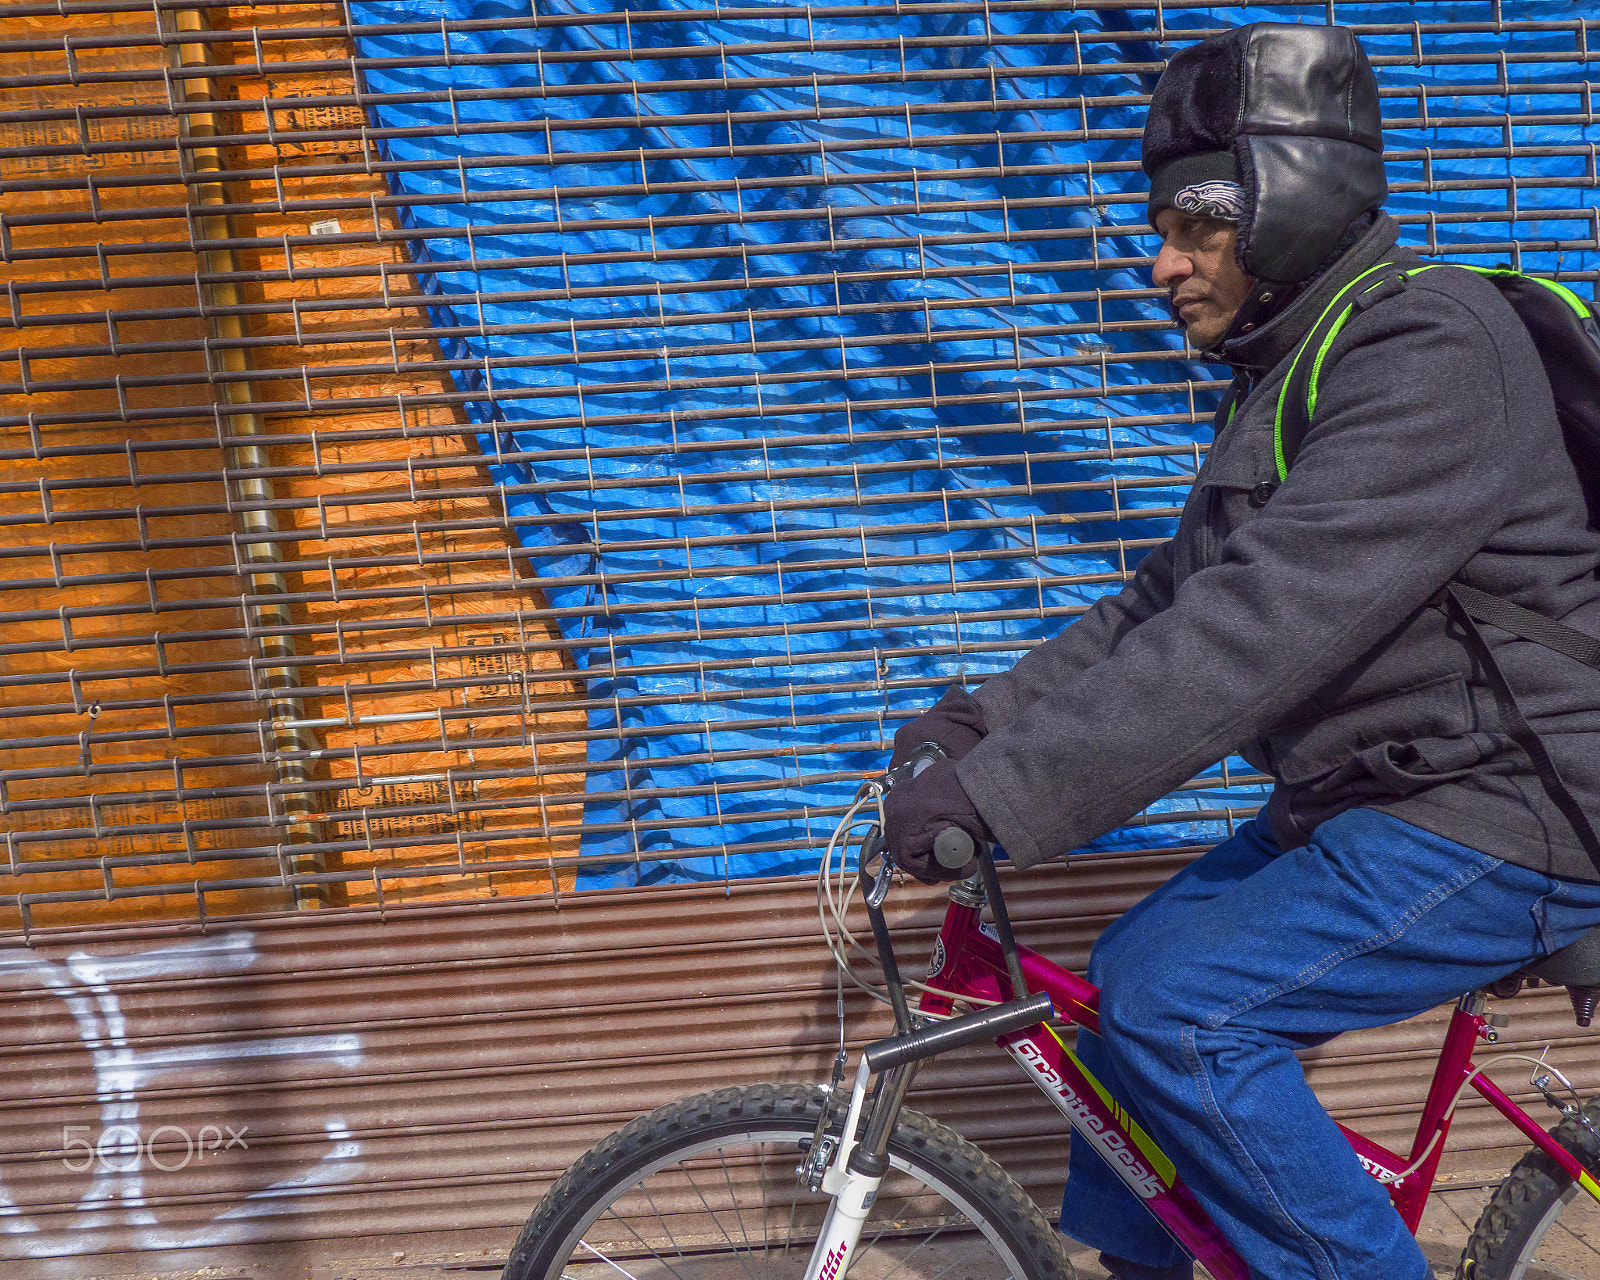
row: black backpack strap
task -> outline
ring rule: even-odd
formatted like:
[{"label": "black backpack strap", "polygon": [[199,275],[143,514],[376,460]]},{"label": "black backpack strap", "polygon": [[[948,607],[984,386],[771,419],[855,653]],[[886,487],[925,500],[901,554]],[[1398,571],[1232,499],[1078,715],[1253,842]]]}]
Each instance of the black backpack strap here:
[{"label": "black backpack strap", "polygon": [[1464,611],[1474,619],[1564,654],[1592,668],[1600,670],[1600,640],[1541,614],[1464,584],[1452,583],[1447,589]]},{"label": "black backpack strap", "polygon": [[[1549,642],[1522,633],[1523,615],[1536,621],[1542,627],[1555,628],[1581,639],[1592,652],[1591,656],[1581,656],[1557,645],[1549,645],[1591,666],[1600,667],[1600,642],[1532,612],[1461,584],[1451,583],[1441,592],[1444,610],[1464,630],[1468,646],[1486,673],[1510,736],[1528,757],[1545,793],[1567,821],[1595,869],[1600,874],[1600,842],[1584,811],[1561,779],[1541,739],[1529,725],[1490,650],[1474,622],[1474,617],[1540,644]],[[1509,626],[1490,614],[1501,615],[1519,626]]]},{"label": "black backpack strap", "polygon": [[[1547,796],[1566,819],[1595,868],[1600,874],[1600,841],[1585,814],[1561,779],[1541,739],[1528,723],[1473,619],[1561,653],[1600,671],[1600,640],[1525,608],[1461,583],[1450,583],[1435,600],[1463,630],[1468,646],[1486,674],[1510,736],[1527,756]],[[1325,359],[1335,339],[1353,316],[1405,289],[1409,276],[1444,264],[1425,264],[1408,272],[1383,262],[1354,279],[1331,300],[1296,351],[1278,397],[1274,439],[1278,477],[1281,484],[1310,426]]]}]

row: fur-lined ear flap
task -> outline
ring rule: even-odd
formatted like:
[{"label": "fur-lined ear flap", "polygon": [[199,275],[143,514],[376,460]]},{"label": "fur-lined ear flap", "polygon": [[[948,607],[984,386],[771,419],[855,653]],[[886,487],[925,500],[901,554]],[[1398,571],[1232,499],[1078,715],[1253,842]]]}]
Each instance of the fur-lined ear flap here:
[{"label": "fur-lined ear flap", "polygon": [[1256,135],[1239,139],[1241,168],[1246,176],[1247,212],[1239,234],[1242,270],[1256,279],[1293,283],[1309,278],[1352,221],[1381,204],[1387,190],[1383,157],[1360,144],[1320,137]]},{"label": "fur-lined ear flap", "polygon": [[1235,244],[1235,255],[1237,266],[1248,276],[1255,276],[1246,263],[1247,251],[1250,244],[1256,218],[1259,188],[1248,140],[1241,137],[1235,141],[1233,149],[1236,163],[1244,193],[1244,212],[1239,224]]}]

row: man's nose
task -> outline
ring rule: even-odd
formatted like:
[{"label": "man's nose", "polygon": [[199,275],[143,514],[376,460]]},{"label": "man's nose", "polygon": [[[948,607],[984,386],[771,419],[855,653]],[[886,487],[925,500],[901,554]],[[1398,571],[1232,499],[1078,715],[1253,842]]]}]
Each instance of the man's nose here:
[{"label": "man's nose", "polygon": [[1152,270],[1153,283],[1159,288],[1170,289],[1192,275],[1193,267],[1190,259],[1167,243],[1163,243]]}]

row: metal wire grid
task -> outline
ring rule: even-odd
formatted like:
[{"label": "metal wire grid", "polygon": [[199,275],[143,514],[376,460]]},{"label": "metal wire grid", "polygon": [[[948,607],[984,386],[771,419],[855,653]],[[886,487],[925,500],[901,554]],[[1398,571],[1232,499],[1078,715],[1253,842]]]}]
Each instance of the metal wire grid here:
[{"label": "metal wire grid", "polygon": [[[999,669],[1117,584],[1180,508],[1219,383],[1182,353],[1137,275],[1149,264],[1135,145],[1146,87],[1172,45],[1208,28],[1203,5],[1077,4],[1100,25],[1006,34],[1005,22],[1062,11],[1037,1],[916,5],[961,30],[904,35],[900,5],[571,13],[417,22],[356,21],[381,6],[174,4],[13,5],[7,12],[1,252],[8,266],[0,529],[4,529],[3,790],[14,926],[561,890],[657,862],[696,876],[807,860],[850,778],[954,674]],[[1391,142],[1423,132],[1439,144],[1390,152],[1403,221],[1428,250],[1511,259],[1600,248],[1593,205],[1559,196],[1596,185],[1593,142],[1547,139],[1550,128],[1593,126],[1587,19],[1514,20],[1487,3],[1481,20],[1358,24],[1367,6],[1306,6],[1360,30],[1381,72]],[[1262,780],[1225,767],[1141,822],[1187,836],[1253,811]],[[950,51],[1009,51],[1037,60],[948,66]],[[683,176],[691,162],[714,159],[777,169]],[[509,67],[523,80],[476,88],[465,69]],[[666,77],[583,78],[622,59]],[[669,202],[731,193],[736,217]],[[1470,85],[1426,79],[1439,66],[1482,68]],[[545,34],[577,29],[593,47],[539,47]],[[707,21],[751,38],[685,43]],[[723,111],[673,109],[688,94],[722,96]],[[770,131],[799,122],[820,133],[788,142]],[[694,240],[726,226],[765,240]],[[392,123],[398,108],[435,112],[415,126]],[[510,32],[535,45],[482,52]]]}]

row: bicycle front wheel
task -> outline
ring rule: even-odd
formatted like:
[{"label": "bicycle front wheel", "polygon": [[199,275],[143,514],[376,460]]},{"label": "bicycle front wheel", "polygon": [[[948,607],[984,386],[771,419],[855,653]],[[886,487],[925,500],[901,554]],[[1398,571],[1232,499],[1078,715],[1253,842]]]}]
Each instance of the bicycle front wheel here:
[{"label": "bicycle front wheel", "polygon": [[[1534,1147],[1520,1159],[1484,1208],[1466,1247],[1456,1274],[1457,1280],[1589,1280],[1600,1275],[1600,1204],[1554,1161]],[[1590,1170],[1600,1170],[1600,1136],[1571,1117],[1550,1132]],[[1595,1130],[1600,1130],[1600,1098],[1587,1103],[1582,1113]]]},{"label": "bicycle front wheel", "polygon": [[[661,1107],[621,1128],[577,1161],[554,1186],[525,1225],[503,1274],[505,1280],[801,1280],[830,1200],[799,1185],[795,1174],[813,1135],[825,1094],[813,1085],[760,1085],[714,1091]],[[969,1280],[1071,1280],[1074,1274],[1060,1238],[1022,1189],[987,1156],[946,1128],[905,1109],[888,1147],[891,1169],[884,1179],[849,1273],[850,1280],[920,1280],[956,1276]]]}]

